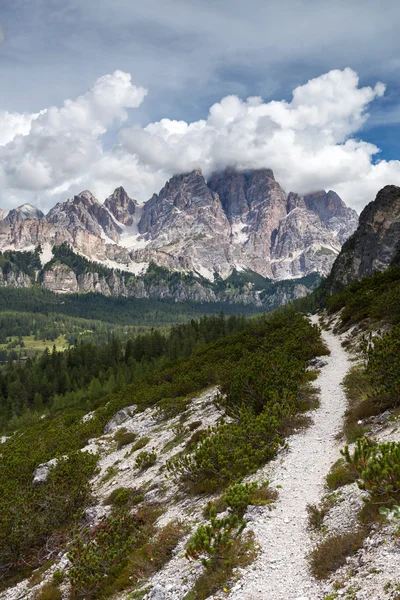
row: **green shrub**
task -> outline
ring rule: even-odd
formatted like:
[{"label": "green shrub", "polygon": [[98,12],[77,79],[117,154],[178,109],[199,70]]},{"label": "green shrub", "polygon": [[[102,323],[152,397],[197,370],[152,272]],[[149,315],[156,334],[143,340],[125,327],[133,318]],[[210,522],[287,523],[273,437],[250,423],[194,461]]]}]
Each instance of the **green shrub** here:
[{"label": "green shrub", "polygon": [[390,505],[396,501],[400,496],[400,443],[391,442],[375,444],[366,438],[357,441],[353,454],[351,454],[347,446],[342,452],[351,469],[353,469],[359,478],[357,482],[361,489],[369,492],[370,496],[375,502],[384,503]]},{"label": "green shrub", "polygon": [[232,512],[240,517],[242,517],[246,511],[248,506],[251,502],[249,501],[258,488],[258,484],[255,482],[251,482],[253,483],[239,484],[234,485],[228,489],[225,495],[225,500]]},{"label": "green shrub", "polygon": [[327,503],[323,503],[319,506],[312,504],[307,504],[306,509],[307,510],[308,524],[309,528],[318,532],[321,528],[325,517],[329,511],[330,507]]},{"label": "green shrub", "polygon": [[191,401],[189,397],[176,397],[172,398],[165,398],[159,401],[157,405],[157,410],[160,417],[164,420],[171,419],[182,413],[186,411]]},{"label": "green shrub", "polygon": [[203,429],[197,429],[199,430],[195,431],[188,441],[186,445],[186,450],[190,452],[193,451],[196,446],[208,436],[207,431]]},{"label": "green shrub", "polygon": [[136,451],[145,447],[149,442],[151,438],[149,437],[142,437],[134,443],[131,449],[130,454],[131,454]]},{"label": "green shrub", "polygon": [[144,498],[144,494],[134,488],[127,488],[121,487],[113,490],[109,495],[104,501],[104,505],[111,505],[117,507],[122,507],[133,506],[139,504]]},{"label": "green shrub", "polygon": [[210,492],[223,488],[244,476],[255,471],[263,464],[274,457],[282,441],[277,432],[280,421],[280,416],[286,409],[277,403],[271,410],[257,416],[253,414],[251,410],[241,410],[238,422],[225,423],[211,430],[208,437],[196,447],[193,454],[170,459],[167,463],[167,469],[175,479],[186,484],[193,493]]},{"label": "green shrub", "polygon": [[117,443],[117,449],[119,450],[125,446],[132,443],[137,439],[137,435],[136,433],[127,431],[125,428],[122,428],[116,432],[114,436],[114,439]]},{"label": "green shrub", "polygon": [[198,421],[194,421],[188,424],[188,428],[190,432],[191,432],[197,429],[202,425],[202,421],[200,420],[196,420]]},{"label": "green shrub", "polygon": [[152,452],[142,451],[144,452],[140,452],[136,458],[135,463],[137,468],[142,471],[147,469],[155,464],[157,459],[157,455],[156,452]]},{"label": "green shrub", "polygon": [[204,573],[197,579],[192,591],[186,596],[187,600],[194,598],[198,600],[204,600],[222,587],[232,578],[233,570],[239,566],[244,567],[254,560],[257,552],[255,546],[253,533],[243,534],[243,530],[246,524],[236,513],[221,519],[217,519],[215,507],[210,510],[210,523],[200,525],[188,543],[186,553],[188,559],[201,561],[205,569]]},{"label": "green shrub", "polygon": [[343,459],[339,459],[332,467],[326,478],[327,485],[329,489],[334,490],[349,484],[354,483],[357,479],[357,474]]},{"label": "green shrub", "polygon": [[373,390],[374,399],[377,401],[382,409],[400,406],[400,325],[396,325],[391,331],[386,333],[379,339],[375,339],[373,347],[370,348],[368,354],[368,362],[366,372],[369,382]]},{"label": "green shrub", "polygon": [[71,567],[68,573],[74,598],[97,599],[109,598],[116,582],[123,572],[128,563],[129,555],[137,548],[141,547],[155,532],[154,524],[160,512],[150,507],[143,507],[132,516],[128,510],[113,511],[109,518],[97,526],[94,531],[87,531],[77,535],[71,546],[68,556],[71,563]]}]

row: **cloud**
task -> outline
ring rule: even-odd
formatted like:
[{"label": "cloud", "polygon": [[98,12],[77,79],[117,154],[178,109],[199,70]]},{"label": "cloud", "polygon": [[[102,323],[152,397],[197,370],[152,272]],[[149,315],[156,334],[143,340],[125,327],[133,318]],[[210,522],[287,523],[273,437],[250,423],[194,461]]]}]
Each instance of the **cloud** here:
[{"label": "cloud", "polygon": [[5,33],[4,28],[0,23],[0,46],[4,43],[5,39]]},{"label": "cloud", "polygon": [[373,163],[374,157],[380,152],[376,146],[353,137],[368,119],[367,109],[371,102],[384,94],[385,86],[380,82],[373,87],[359,87],[358,75],[349,68],[342,70],[333,70],[295,89],[290,103],[284,100],[265,103],[258,97],[252,97],[244,101],[235,96],[227,96],[211,107],[207,119],[190,123],[165,119],[142,128],[134,127],[122,130],[120,134],[122,146],[143,164],[168,173],[188,170],[198,167],[202,168],[206,176],[216,169],[231,166],[242,168],[268,167],[273,169],[277,178],[286,189],[303,193],[322,188],[340,189],[346,201],[354,207],[360,208],[373,198],[379,188],[388,183],[400,183],[399,161]]},{"label": "cloud", "polygon": [[88,92],[73,100],[67,99],[61,108],[53,107],[47,108],[36,114],[13,114],[3,111],[0,115],[0,182],[6,202],[8,196],[14,199],[18,191],[25,199],[36,196],[42,206],[50,204],[52,194],[75,185],[89,173],[102,158],[103,154],[102,136],[116,123],[119,125],[127,119],[127,109],[139,107],[147,92],[144,88],[133,85],[129,74],[118,71],[99,78]]},{"label": "cloud", "polygon": [[[343,70],[333,70],[296,88],[290,102],[285,100],[265,102],[259,96],[244,99],[231,95],[212,105],[205,119],[192,122],[165,119],[142,126],[125,127],[129,109],[139,108],[145,98],[146,90],[133,84],[129,74],[119,71],[100,77],[89,91],[73,100],[66,100],[61,108],[51,107],[34,114],[0,112],[0,185],[3,206],[29,201],[46,208],[85,188],[89,188],[102,200],[118,185],[123,185],[131,195],[145,201],[173,174],[201,167],[207,177],[214,170],[228,166],[243,168],[271,167],[285,189],[304,193],[323,188],[336,190],[348,204],[359,209],[372,199],[380,188],[389,183],[400,184],[400,161],[379,161],[379,149],[374,145],[363,141],[357,135],[368,118],[368,108],[373,101],[384,94],[385,86],[381,83],[360,88],[357,74],[350,67]],[[119,132],[118,142],[108,149],[105,140],[113,135],[116,127]]]}]

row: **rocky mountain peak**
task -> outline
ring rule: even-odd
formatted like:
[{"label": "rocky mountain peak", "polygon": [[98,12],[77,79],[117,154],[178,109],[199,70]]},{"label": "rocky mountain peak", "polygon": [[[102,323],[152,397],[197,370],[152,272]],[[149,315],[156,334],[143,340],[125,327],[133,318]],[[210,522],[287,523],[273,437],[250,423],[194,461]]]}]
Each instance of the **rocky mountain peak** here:
[{"label": "rocky mountain peak", "polygon": [[332,268],[330,279],[330,288],[333,292],[347,285],[353,280],[371,275],[376,271],[381,271],[394,264],[400,264],[400,187],[393,185],[388,185],[378,192],[376,199],[367,205],[361,213],[357,229],[344,245]]},{"label": "rocky mountain peak", "polygon": [[304,195],[304,201],[307,208],[317,214],[324,223],[333,217],[342,217],[346,216],[348,209],[340,197],[335,192],[331,190],[327,192],[323,190]]},{"label": "rocky mountain peak", "polygon": [[296,208],[300,208],[305,209],[307,208],[303,197],[293,192],[288,193],[287,202],[287,213],[289,213]]},{"label": "rocky mountain peak", "polygon": [[104,204],[117,220],[125,225],[131,226],[133,222],[133,215],[135,214],[138,204],[136,200],[130,198],[124,188],[121,186],[114,190],[114,192],[105,200]]},{"label": "rocky mountain peak", "polygon": [[7,212],[5,217],[8,222],[12,223],[19,220],[23,221],[27,219],[44,219],[45,216],[44,213],[32,205],[27,203]]},{"label": "rocky mountain peak", "polygon": [[227,217],[231,221],[243,216],[251,210],[253,201],[260,201],[260,193],[267,197],[270,189],[276,184],[272,169],[239,170],[232,168],[227,168],[225,170],[213,173],[207,182],[210,189],[218,194]]}]

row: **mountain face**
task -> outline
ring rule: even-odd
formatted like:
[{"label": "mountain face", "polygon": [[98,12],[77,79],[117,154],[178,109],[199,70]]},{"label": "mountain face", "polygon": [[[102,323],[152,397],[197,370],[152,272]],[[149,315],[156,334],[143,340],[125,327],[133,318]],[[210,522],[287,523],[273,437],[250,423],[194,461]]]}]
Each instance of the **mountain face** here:
[{"label": "mountain face", "polygon": [[332,292],[338,291],[355,279],[359,279],[365,276],[371,275],[376,271],[381,271],[392,265],[400,265],[400,187],[388,185],[378,192],[376,199],[365,207],[360,216],[358,228],[344,245],[332,268],[328,283]]},{"label": "mountain face", "polygon": [[357,227],[357,214],[346,206],[334,192],[319,191],[302,197],[292,192],[287,196],[270,169],[239,171],[230,168],[213,174],[207,182],[199,170],[173,176],[158,193],[141,207],[120,187],[102,204],[87,190],[56,206],[46,215],[28,204],[13,210],[0,212],[0,250],[31,250],[40,245],[42,249],[42,263],[50,260],[52,247],[67,242],[75,252],[94,261],[135,274],[144,273],[151,262],[175,271],[191,272],[212,281],[216,278],[227,279],[233,272],[250,271],[273,280],[281,280],[299,278],[317,272],[324,275],[328,273],[345,240]]},{"label": "mountain face", "polygon": [[116,220],[125,225],[130,226],[133,224],[134,215],[137,209],[138,205],[137,201],[129,197],[123,187],[118,187],[111,196],[110,196],[105,200],[104,205],[110,212]]}]

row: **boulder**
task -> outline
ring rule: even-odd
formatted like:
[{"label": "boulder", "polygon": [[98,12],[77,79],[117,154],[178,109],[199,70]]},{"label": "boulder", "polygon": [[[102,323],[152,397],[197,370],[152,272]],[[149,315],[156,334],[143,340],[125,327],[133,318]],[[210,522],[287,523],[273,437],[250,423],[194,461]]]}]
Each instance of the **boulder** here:
[{"label": "boulder", "polygon": [[104,428],[104,434],[108,434],[117,428],[123,423],[127,420],[132,417],[136,409],[136,405],[132,405],[122,409],[115,414],[107,423]]}]

